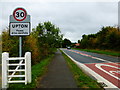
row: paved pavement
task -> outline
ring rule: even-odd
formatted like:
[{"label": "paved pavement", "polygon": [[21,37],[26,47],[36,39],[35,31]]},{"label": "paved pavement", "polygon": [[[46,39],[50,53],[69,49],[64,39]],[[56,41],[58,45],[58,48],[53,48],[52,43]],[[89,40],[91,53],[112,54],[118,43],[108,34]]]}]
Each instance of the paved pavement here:
[{"label": "paved pavement", "polygon": [[58,50],[55,54],[55,55],[52,61],[48,67],[48,71],[47,73],[43,78],[40,83],[40,88],[77,88],[77,86],[72,74],[68,67],[66,62],[60,51]]},{"label": "paved pavement", "polygon": [[72,57],[72,60],[84,70],[86,71],[93,76],[98,80],[101,82],[104,82],[106,84],[106,88],[118,88],[116,87],[120,88],[120,58],[106,55],[93,53],[89,52],[81,51],[70,49],[60,49],[63,50],[71,59]]}]

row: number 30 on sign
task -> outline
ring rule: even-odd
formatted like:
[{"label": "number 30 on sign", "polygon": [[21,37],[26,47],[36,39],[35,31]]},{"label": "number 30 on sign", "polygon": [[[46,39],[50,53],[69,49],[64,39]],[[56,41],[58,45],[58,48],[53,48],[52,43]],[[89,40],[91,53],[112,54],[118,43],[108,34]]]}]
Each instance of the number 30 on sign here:
[{"label": "number 30 on sign", "polygon": [[13,13],[13,18],[14,16],[15,20],[20,21],[22,21],[26,18],[27,14],[26,10],[22,8],[19,8],[15,9]]}]

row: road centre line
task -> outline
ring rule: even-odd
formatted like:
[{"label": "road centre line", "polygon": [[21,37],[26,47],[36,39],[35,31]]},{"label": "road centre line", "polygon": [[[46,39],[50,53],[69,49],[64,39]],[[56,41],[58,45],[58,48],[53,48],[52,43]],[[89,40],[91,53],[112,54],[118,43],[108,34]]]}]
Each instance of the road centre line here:
[{"label": "road centre line", "polygon": [[117,65],[119,64],[109,61],[108,61],[104,59],[96,57],[86,54],[76,51],[72,50],[67,50],[69,51],[77,53],[83,56],[90,57],[94,59],[95,59],[109,63],[113,63],[113,64]]}]

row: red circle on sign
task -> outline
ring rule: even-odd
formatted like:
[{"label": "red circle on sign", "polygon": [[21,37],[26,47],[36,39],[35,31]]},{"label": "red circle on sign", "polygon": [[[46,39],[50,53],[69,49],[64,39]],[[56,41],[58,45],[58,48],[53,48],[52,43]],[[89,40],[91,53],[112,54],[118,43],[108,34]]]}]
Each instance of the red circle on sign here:
[{"label": "red circle on sign", "polygon": [[[20,21],[22,21],[26,18],[27,14],[26,10],[22,8],[19,8],[15,9],[13,13],[13,18],[14,16],[15,20]],[[15,15],[18,10],[22,10],[24,12],[25,16],[21,19],[17,19]]]}]

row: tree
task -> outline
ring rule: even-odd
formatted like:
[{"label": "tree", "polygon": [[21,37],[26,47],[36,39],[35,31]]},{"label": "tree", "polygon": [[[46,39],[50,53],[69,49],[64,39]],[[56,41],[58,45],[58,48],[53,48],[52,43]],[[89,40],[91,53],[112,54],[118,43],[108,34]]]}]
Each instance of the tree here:
[{"label": "tree", "polygon": [[120,30],[119,32],[118,28],[114,27],[107,26],[109,27],[102,27],[100,31],[95,34],[91,34],[87,35],[84,34],[82,37],[81,42],[81,48],[85,48],[96,49],[109,49],[116,50],[120,50]]},{"label": "tree", "polygon": [[62,47],[65,48],[68,46],[72,46],[70,45],[72,44],[70,40],[65,38],[62,43]]},{"label": "tree", "polygon": [[81,40],[78,40],[79,45],[81,42]]},{"label": "tree", "polygon": [[9,52],[10,54],[10,56],[15,56],[13,57],[18,56],[19,56],[19,52],[18,54],[19,50],[18,52],[19,47],[18,49],[19,45],[19,38],[16,36],[10,36],[9,34],[9,30],[8,27],[6,31],[5,29],[2,33],[2,51],[5,52]]},{"label": "tree", "polygon": [[[37,63],[41,61],[42,59],[47,57],[48,56],[53,53],[56,48],[56,47],[60,47],[62,44],[62,40],[63,36],[60,32],[60,29],[54,25],[50,22],[43,22],[45,23],[40,23],[35,27],[37,28],[33,28],[31,34],[28,36],[23,37],[23,54],[24,56],[25,52],[30,51],[32,54],[32,65]],[[9,36],[9,28],[5,31],[3,31],[2,36],[2,42],[1,41],[0,43],[2,43],[2,47],[3,52],[9,52],[10,54],[10,56],[14,56],[14,57],[18,56],[19,44],[19,37],[15,36]]]},{"label": "tree", "polygon": [[84,34],[82,37],[81,42],[81,48],[88,48],[89,43],[88,40],[88,36]]},{"label": "tree", "polygon": [[45,57],[50,53],[52,53],[54,48],[61,47],[61,44],[63,36],[60,32],[60,29],[54,25],[50,22],[49,21],[47,22],[37,24],[39,25],[35,28],[34,32],[35,32],[38,39],[39,44],[38,42],[40,48],[40,52],[41,50],[44,58]]}]

